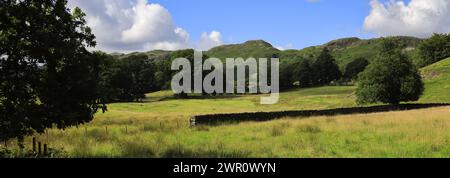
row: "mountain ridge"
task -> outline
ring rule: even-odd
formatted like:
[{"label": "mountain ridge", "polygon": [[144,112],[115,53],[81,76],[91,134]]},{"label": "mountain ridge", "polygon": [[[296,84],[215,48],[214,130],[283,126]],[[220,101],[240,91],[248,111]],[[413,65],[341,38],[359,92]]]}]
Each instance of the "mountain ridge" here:
[{"label": "mountain ridge", "polygon": [[[376,55],[378,46],[383,38],[361,39],[357,37],[348,37],[346,38],[341,38],[330,41],[321,45],[312,46],[301,49],[280,50],[276,48],[268,42],[261,39],[253,40],[249,40],[242,43],[221,45],[203,52],[208,56],[218,58],[224,60],[227,58],[234,58],[238,57],[247,58],[251,57],[256,58],[265,58],[278,57],[281,61],[286,60],[312,59],[316,57],[323,48],[328,48],[341,68],[353,60],[362,57],[368,59],[369,61],[374,59]],[[418,56],[416,48],[423,39],[407,36],[386,37],[388,38],[397,38],[405,47],[405,51],[413,60],[417,60]],[[116,53],[113,55],[120,57],[125,57],[131,55],[144,54],[153,59],[156,58],[166,58],[173,51],[159,50],[151,50],[153,51],[141,52],[137,52],[126,54],[120,54]]]}]

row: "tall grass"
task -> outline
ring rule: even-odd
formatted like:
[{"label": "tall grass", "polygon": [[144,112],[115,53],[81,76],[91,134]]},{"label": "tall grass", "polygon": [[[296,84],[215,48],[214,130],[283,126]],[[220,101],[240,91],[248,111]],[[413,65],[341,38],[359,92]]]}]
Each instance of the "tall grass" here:
[{"label": "tall grass", "polygon": [[[71,128],[64,131],[50,130],[46,139],[46,135],[38,136],[38,140],[49,143],[51,147],[64,148],[65,154],[62,156],[75,157],[450,157],[450,106],[432,109],[342,116],[303,118],[287,118],[279,120],[259,123],[251,122],[225,126],[193,128],[187,126],[177,127],[177,120],[173,119],[162,124],[156,124],[144,129],[141,124],[124,125],[116,124],[109,125],[107,133],[104,126],[88,125],[77,128]],[[127,125],[128,131],[124,132]],[[31,144],[27,144],[28,149]]]}]

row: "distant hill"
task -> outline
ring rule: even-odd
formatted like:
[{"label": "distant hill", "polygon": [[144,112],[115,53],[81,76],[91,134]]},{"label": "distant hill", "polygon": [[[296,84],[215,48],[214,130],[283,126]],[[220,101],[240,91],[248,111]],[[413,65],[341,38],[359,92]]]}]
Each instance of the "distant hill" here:
[{"label": "distant hill", "polygon": [[271,57],[275,54],[279,54],[281,51],[275,48],[269,43],[262,40],[252,40],[241,44],[236,44],[224,45],[213,48],[206,52],[207,55],[211,57],[215,57],[224,60],[227,58],[234,58],[238,57],[247,58],[251,57],[258,58],[263,58],[263,57],[267,58]]},{"label": "distant hill", "polygon": [[421,98],[420,102],[450,102],[450,58],[448,58],[443,60],[421,69],[422,74],[425,84],[425,90],[424,94]]},{"label": "distant hill", "polygon": [[[287,50],[283,51],[279,50],[266,41],[260,40],[252,40],[239,44],[229,44],[216,47],[204,52],[210,57],[215,57],[224,60],[231,57],[233,58],[238,57],[247,58],[251,57],[258,58],[262,58],[279,57],[281,61],[296,60],[307,58],[312,59],[316,57],[324,47],[329,49],[339,65],[343,68],[348,63],[354,59],[360,57],[367,58],[370,62],[376,55],[377,49],[381,42],[381,38],[377,38],[364,40],[354,37],[350,38],[344,38],[331,41],[322,45],[308,47],[300,50]],[[398,38],[405,47],[405,50],[409,56],[413,59],[413,61],[418,59],[418,57],[416,48],[421,41],[421,39],[410,37],[399,36],[391,38]],[[170,51],[156,50],[142,53],[118,54],[113,55],[123,58],[124,57],[135,54],[144,54],[148,56],[152,59],[156,59],[160,58],[164,59],[170,56]]]},{"label": "distant hill", "polygon": [[[350,62],[356,58],[363,57],[370,61],[375,58],[378,49],[382,39],[378,38],[364,40],[357,38],[344,38],[331,41],[323,45],[309,47],[298,51],[298,55],[307,58],[313,58],[317,56],[320,52],[325,47],[329,49],[339,65],[343,67]],[[417,38],[411,37],[391,37],[396,38],[405,46],[405,50],[412,59],[414,61],[418,59],[417,51],[416,49],[421,41],[422,40]]]},{"label": "distant hill", "polygon": [[[354,41],[350,43],[343,42],[339,43],[340,39],[334,42],[328,43],[325,45],[332,50],[333,55],[341,66],[345,65],[350,62],[355,58],[362,57],[366,58],[370,61],[375,58],[378,51],[379,46],[381,43],[381,39],[379,38],[374,39]],[[393,37],[398,39],[405,47],[404,49],[409,56],[414,61],[418,60],[417,50],[416,50],[418,46],[422,40],[417,38],[411,37]],[[342,40],[346,42],[346,39]],[[336,45],[340,43],[342,45]]]},{"label": "distant hill", "polygon": [[[343,67],[354,59],[360,57],[367,58],[370,62],[376,55],[378,46],[381,44],[381,38],[377,38],[365,40],[353,37],[351,38],[346,38],[334,40],[322,45],[309,47],[299,50],[289,50],[281,51],[275,48],[270,44],[262,40],[247,41],[247,42],[240,44],[225,45],[216,47],[206,52],[211,57],[217,57],[223,59],[227,57],[256,57],[254,58],[277,56],[282,60],[292,60],[306,58],[315,58],[323,48],[328,48],[340,66]],[[405,46],[405,50],[410,57],[414,60],[417,60],[416,48],[421,41],[421,39],[410,37],[398,36],[400,37],[391,37],[396,38]]]}]

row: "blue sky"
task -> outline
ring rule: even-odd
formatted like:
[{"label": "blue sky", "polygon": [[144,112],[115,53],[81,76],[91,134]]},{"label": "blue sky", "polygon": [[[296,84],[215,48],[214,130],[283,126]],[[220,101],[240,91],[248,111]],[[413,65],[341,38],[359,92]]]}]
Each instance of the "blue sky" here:
[{"label": "blue sky", "polygon": [[347,37],[358,37],[363,39],[386,36],[412,36],[424,38],[434,33],[450,33],[450,0],[69,0],[69,8],[80,7],[87,15],[86,20],[96,36],[98,44],[97,49],[109,52],[120,52],[147,51],[157,49],[174,50],[178,49],[193,48],[200,50],[207,50],[218,45],[244,42],[248,40],[263,39],[278,47],[285,49],[299,49],[314,45],[320,45],[335,39]]},{"label": "blue sky", "polygon": [[301,48],[313,45],[318,45],[337,38],[357,36],[356,37],[366,38],[373,37],[373,35],[364,31],[363,26],[365,17],[369,14],[370,10],[369,0],[324,0],[317,2],[309,2],[305,0],[228,0],[225,1],[212,0],[178,1],[180,0],[153,0],[148,3],[158,3],[168,9],[177,25],[182,27],[190,33],[192,39],[199,39],[202,32],[215,30],[221,32],[224,43],[238,43],[253,39],[263,39],[277,46],[289,46],[290,43],[294,48]]}]

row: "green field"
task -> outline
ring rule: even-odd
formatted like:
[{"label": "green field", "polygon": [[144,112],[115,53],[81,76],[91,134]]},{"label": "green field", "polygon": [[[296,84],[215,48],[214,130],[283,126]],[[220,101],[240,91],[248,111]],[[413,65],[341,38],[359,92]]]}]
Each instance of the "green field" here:
[{"label": "green field", "polygon": [[[63,147],[69,157],[448,157],[450,153],[450,117],[450,106],[432,109],[359,115],[327,117],[317,117],[305,119],[299,118],[286,118],[274,121],[261,123],[251,122],[213,127],[207,127],[189,128],[184,117],[179,116],[154,118],[147,118],[143,116],[122,116],[115,119],[98,118],[91,124],[84,127],[74,128],[64,131],[50,130],[48,137],[48,143],[55,147]],[[41,135],[38,140],[47,141],[46,135]]]},{"label": "green field", "polygon": [[[323,109],[355,106],[354,86],[329,86],[317,88],[299,89],[281,93],[280,102],[275,105],[259,105],[261,95],[223,96],[215,98],[203,98],[199,96],[188,99],[175,99],[170,91],[164,91],[147,94],[147,99],[140,103],[116,103],[108,105],[108,112],[96,114],[94,121],[89,124],[64,130],[51,129],[45,134],[37,135],[38,140],[49,144],[52,149],[64,150],[57,154],[58,157],[450,157],[450,107],[444,107],[407,111],[325,117],[299,118],[287,118],[266,122],[247,122],[233,125],[189,127],[189,118],[194,115],[202,114],[313,109]],[[449,88],[450,58],[423,69],[426,86],[425,94],[419,102],[450,102]],[[30,148],[31,137],[27,137],[26,146]],[[13,140],[7,145],[14,145]]]}]

